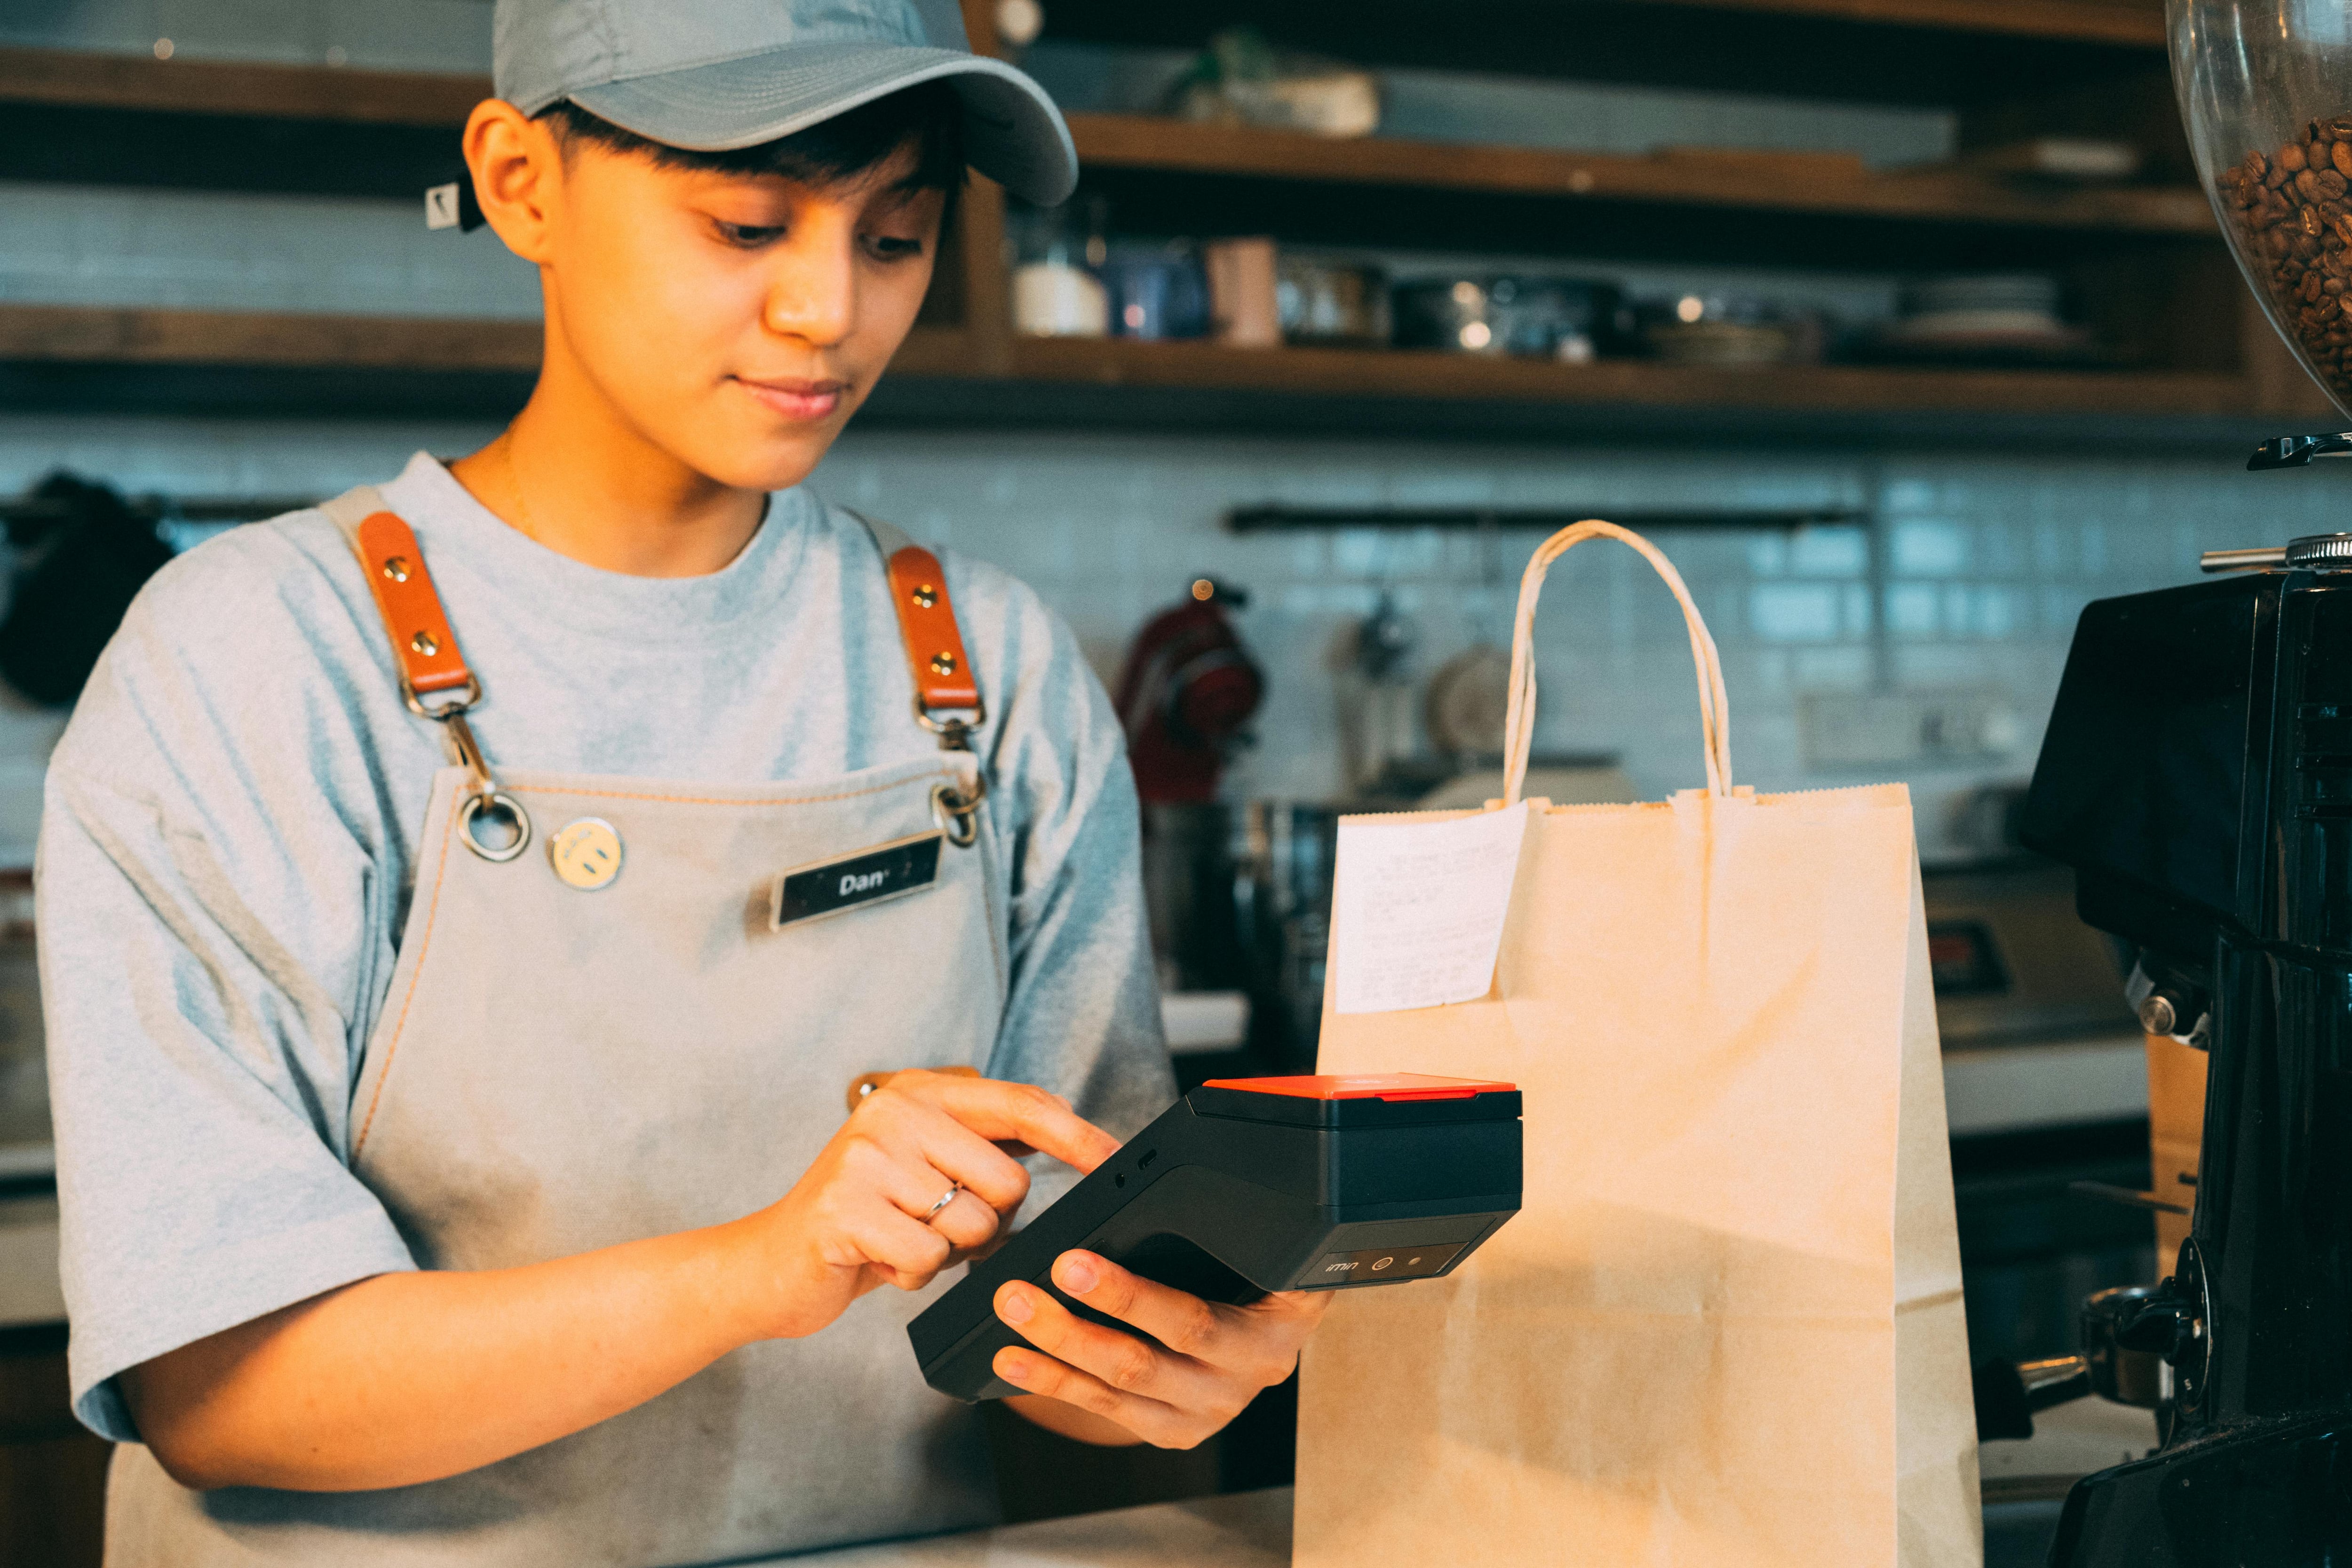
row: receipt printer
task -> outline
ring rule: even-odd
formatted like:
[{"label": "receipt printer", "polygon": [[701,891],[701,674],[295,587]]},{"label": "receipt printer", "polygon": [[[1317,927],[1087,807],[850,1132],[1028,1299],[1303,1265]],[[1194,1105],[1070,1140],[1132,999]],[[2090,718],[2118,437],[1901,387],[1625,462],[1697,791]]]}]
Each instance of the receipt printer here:
[{"label": "receipt printer", "polygon": [[1089,1321],[1114,1322],[1060,1292],[1049,1277],[1054,1260],[1073,1247],[1094,1251],[1141,1276],[1216,1302],[1241,1303],[1276,1290],[1340,1289],[1433,1278],[1451,1272],[1521,1206],[1521,1095],[1510,1083],[1401,1074],[1213,1080],[1185,1096],[967,1275],[909,1324],[909,1336],[928,1384],[968,1402],[1018,1393],[992,1371],[997,1351],[1024,1342],[995,1315],[992,1298],[1006,1280],[1028,1280]]}]

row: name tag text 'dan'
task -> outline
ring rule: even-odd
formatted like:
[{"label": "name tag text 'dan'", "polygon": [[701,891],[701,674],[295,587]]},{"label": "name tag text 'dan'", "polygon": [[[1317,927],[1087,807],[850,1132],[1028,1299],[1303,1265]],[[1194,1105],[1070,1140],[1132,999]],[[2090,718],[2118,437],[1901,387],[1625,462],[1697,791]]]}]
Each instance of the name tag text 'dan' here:
[{"label": "name tag text 'dan'", "polygon": [[935,830],[786,871],[775,879],[771,900],[772,929],[818,919],[920,890],[937,882],[943,832]]}]

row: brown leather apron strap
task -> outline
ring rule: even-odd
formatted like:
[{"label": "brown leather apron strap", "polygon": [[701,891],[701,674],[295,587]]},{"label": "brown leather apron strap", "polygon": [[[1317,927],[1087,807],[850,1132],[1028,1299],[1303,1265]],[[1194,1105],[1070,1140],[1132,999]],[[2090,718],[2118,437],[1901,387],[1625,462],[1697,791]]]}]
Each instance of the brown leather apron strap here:
[{"label": "brown leather apron strap", "polygon": [[360,562],[372,595],[384,625],[408,706],[425,717],[437,717],[444,705],[424,706],[422,697],[460,690],[459,710],[479,701],[480,683],[467,668],[412,529],[371,488],[363,487],[323,506],[343,530]]},{"label": "brown leather apron strap", "polygon": [[[373,487],[362,486],[321,504],[321,510],[342,530],[359,562],[389,639],[404,700],[413,712],[440,723],[460,763],[474,774],[474,787],[459,808],[459,837],[474,853],[498,863],[516,858],[531,839],[531,823],[522,804],[502,792],[464,715],[482,699],[481,683],[467,666],[413,531]],[[507,826],[496,838],[484,840],[478,825],[503,820]],[[425,699],[451,693],[447,700],[428,704]]]},{"label": "brown leather apron strap", "polygon": [[467,668],[411,528],[395,514],[386,510],[373,513],[357,526],[356,542],[376,605],[384,620],[412,707],[421,696],[462,689],[468,706],[480,697],[479,682]]},{"label": "brown leather apron strap", "polygon": [[888,523],[853,512],[873,535],[885,562],[892,598],[913,683],[915,715],[923,726],[943,735],[943,742],[960,750],[964,734],[985,721],[985,706],[961,634],[941,566],[935,555]]}]

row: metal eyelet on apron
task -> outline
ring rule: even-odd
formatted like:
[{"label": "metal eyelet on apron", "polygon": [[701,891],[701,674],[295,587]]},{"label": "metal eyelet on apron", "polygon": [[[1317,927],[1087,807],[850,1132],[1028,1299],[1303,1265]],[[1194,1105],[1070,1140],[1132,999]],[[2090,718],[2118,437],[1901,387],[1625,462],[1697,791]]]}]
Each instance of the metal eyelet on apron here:
[{"label": "metal eyelet on apron", "polygon": [[975,775],[973,787],[969,796],[953,785],[945,784],[935,785],[931,792],[932,811],[950,844],[959,848],[970,848],[978,841],[978,809],[986,794],[984,778]]},{"label": "metal eyelet on apron", "polygon": [[[934,786],[931,795],[932,812],[951,846],[969,849],[978,841],[978,812],[987,795],[985,773],[976,768],[969,793],[948,783]],[[972,729],[985,721],[985,705],[976,705],[971,721],[960,718],[934,719],[919,691],[915,703],[915,714],[921,726],[940,735],[940,750],[971,754],[970,739]]]},{"label": "metal eyelet on apron", "polygon": [[[437,708],[425,709],[411,692],[406,700],[413,711],[441,723],[461,762],[474,775],[475,788],[458,806],[458,837],[470,851],[492,863],[505,863],[519,858],[530,844],[533,830],[530,816],[519,800],[500,789],[464,716],[478,697],[478,682],[469,682],[470,698]],[[501,842],[487,843],[478,835],[478,826],[486,819],[505,818],[510,825],[509,836]]]}]

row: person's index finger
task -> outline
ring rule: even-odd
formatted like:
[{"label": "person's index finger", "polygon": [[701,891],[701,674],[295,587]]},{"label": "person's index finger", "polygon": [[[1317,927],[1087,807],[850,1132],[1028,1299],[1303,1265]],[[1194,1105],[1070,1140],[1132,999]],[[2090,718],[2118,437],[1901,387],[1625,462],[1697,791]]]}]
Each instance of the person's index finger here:
[{"label": "person's index finger", "polygon": [[1020,1142],[1085,1173],[1092,1171],[1118,1149],[1121,1141],[1076,1115],[1065,1100],[1035,1086],[987,1079],[937,1082],[939,1103],[961,1122],[983,1138]]}]

